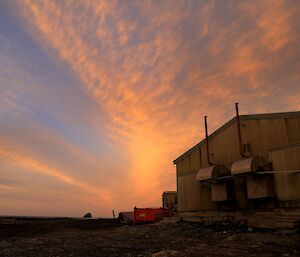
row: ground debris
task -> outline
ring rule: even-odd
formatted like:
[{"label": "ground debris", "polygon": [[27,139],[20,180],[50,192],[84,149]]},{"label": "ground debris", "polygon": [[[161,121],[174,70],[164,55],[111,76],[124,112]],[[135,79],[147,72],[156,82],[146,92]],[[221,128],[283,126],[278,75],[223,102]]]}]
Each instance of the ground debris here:
[{"label": "ground debris", "polygon": [[180,252],[171,250],[164,250],[166,251],[162,251],[152,254],[151,257],[167,257],[180,256]]},{"label": "ground debris", "polygon": [[47,256],[78,257],[137,256],[141,257],[206,256],[238,256],[242,257],[251,256],[283,256],[294,257],[299,256],[300,248],[299,234],[283,234],[275,231],[254,229],[250,234],[247,227],[229,223],[222,224],[212,223],[192,223],[184,222],[168,224],[169,223],[129,226],[125,226],[113,220],[104,220],[91,219],[71,220],[62,220],[8,224],[0,227],[0,257],[43,257]]}]

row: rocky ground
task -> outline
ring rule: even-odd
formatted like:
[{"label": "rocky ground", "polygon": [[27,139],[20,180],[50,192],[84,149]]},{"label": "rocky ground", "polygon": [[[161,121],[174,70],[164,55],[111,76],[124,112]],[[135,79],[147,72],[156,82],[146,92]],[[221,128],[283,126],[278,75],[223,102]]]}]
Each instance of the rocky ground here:
[{"label": "rocky ground", "polygon": [[128,226],[112,220],[78,220],[67,219],[63,220],[33,221],[19,221],[15,224],[5,224],[0,226],[0,257],[7,257],[49,257],[59,257],[118,256],[150,256],[154,257],[171,256],[261,256],[269,257],[274,256],[300,256],[300,241],[299,234],[289,234],[268,230],[257,230],[232,224],[210,224],[186,223],[168,224],[162,223],[146,225]]}]

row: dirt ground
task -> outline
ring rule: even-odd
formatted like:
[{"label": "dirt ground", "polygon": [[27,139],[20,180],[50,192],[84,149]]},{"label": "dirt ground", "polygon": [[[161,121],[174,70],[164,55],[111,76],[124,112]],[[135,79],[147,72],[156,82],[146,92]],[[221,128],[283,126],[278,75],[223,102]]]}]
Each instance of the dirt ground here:
[{"label": "dirt ground", "polygon": [[129,226],[119,223],[113,220],[98,219],[88,220],[80,220],[64,219],[66,220],[28,221],[19,221],[15,224],[5,224],[0,226],[0,257],[7,257],[49,257],[56,257],[121,256],[151,256],[155,257],[170,256],[260,256],[268,257],[279,256],[300,257],[300,239],[299,234],[287,234],[276,231],[266,230],[257,230],[232,224],[214,224],[184,223],[170,224],[162,223],[145,225]]}]

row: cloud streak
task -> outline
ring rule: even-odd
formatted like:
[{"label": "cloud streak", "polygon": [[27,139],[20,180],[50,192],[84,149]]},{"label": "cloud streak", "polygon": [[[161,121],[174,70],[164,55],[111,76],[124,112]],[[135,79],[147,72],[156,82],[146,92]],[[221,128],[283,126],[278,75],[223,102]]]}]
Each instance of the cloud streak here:
[{"label": "cloud streak", "polygon": [[99,198],[99,200],[106,204],[110,202],[111,198],[109,194],[103,190],[97,187],[93,187],[89,184],[85,183],[70,176],[65,175],[64,171],[62,171],[54,167],[49,166],[39,161],[28,156],[24,155],[24,153],[19,153],[13,150],[8,149],[1,147],[0,150],[0,156],[5,159],[18,164],[27,170],[39,173],[46,176],[52,177],[62,182],[79,188],[85,192],[96,194]]},{"label": "cloud streak", "polygon": [[[78,165],[82,167],[69,174],[67,166],[72,164],[56,157],[59,172],[60,180],[64,179],[83,189],[93,184],[92,178],[81,186],[80,174],[92,163],[93,177],[107,181],[111,178],[113,182],[110,188],[99,185],[117,206],[119,200],[124,208],[130,208],[134,205],[147,206],[159,205],[162,190],[174,189],[176,180],[172,160],[183,151],[199,141],[203,134],[201,122],[203,115],[210,115],[210,128],[215,129],[233,115],[232,102],[241,101],[244,112],[286,111],[300,107],[295,97],[291,99],[291,94],[299,94],[299,61],[300,53],[297,18],[298,5],[287,1],[262,2],[258,1],[179,1],[175,6],[174,1],[100,1],[38,1],[24,0],[13,5],[17,17],[22,21],[24,29],[50,60],[68,67],[70,75],[79,86],[86,98],[82,101],[86,106],[76,115],[74,109],[63,115],[49,107],[51,113],[66,124],[65,132],[73,126],[82,128],[82,121],[88,125],[79,132],[86,136],[91,132],[93,137],[101,136],[102,140],[89,145],[78,137],[62,138],[63,144],[55,139],[53,144],[79,157]],[[80,94],[74,94],[74,100],[68,104],[72,107],[80,104]],[[38,172],[58,172],[47,166],[41,166]],[[100,154],[95,143],[101,144],[107,142]],[[32,169],[38,168],[24,161],[20,163]],[[124,183],[118,184],[118,172]],[[103,167],[95,164],[99,162],[107,162]],[[99,158],[88,157],[99,153]],[[74,142],[80,146],[73,149]],[[62,103],[63,110],[68,105]],[[4,155],[12,160],[10,155]],[[46,92],[50,89],[45,86]]]}]

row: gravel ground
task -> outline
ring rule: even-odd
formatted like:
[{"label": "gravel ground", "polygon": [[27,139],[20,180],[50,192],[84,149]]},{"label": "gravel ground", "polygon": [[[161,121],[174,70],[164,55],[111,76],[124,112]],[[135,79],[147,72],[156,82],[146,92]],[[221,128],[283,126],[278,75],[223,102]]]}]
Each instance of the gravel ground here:
[{"label": "gravel ground", "polygon": [[252,229],[231,224],[205,224],[180,222],[176,224],[169,224],[163,223],[133,226],[122,225],[112,220],[75,220],[68,219],[64,220],[34,221],[19,222],[15,224],[0,225],[0,257],[7,257],[58,257],[119,256],[151,256],[155,257],[172,256],[260,256],[271,257],[279,256],[300,257],[300,241],[299,234],[285,234],[277,231]]}]

